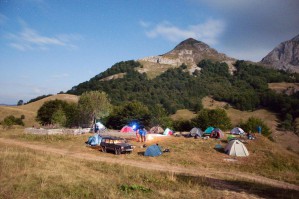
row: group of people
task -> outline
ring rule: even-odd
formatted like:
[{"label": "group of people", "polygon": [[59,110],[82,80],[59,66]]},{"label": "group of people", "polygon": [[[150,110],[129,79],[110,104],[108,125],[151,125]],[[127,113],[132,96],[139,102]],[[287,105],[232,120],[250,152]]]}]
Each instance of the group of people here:
[{"label": "group of people", "polygon": [[136,141],[139,142],[145,142],[146,140],[146,138],[147,130],[142,126],[140,127],[136,130]]}]

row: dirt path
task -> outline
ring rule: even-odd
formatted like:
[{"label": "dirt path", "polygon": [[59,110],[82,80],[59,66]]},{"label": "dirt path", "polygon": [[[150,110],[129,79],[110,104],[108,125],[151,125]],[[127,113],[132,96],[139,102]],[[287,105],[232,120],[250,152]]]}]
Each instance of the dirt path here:
[{"label": "dirt path", "polygon": [[72,152],[66,149],[59,149],[42,145],[35,144],[31,144],[26,142],[19,141],[12,139],[0,138],[0,143],[4,143],[8,145],[17,145],[17,146],[45,152],[57,154],[77,159],[81,159],[86,160],[103,162],[129,166],[137,167],[139,168],[166,172],[178,174],[184,174],[192,176],[197,176],[206,177],[212,180],[215,179],[219,179],[223,188],[227,188],[231,190],[239,191],[241,189],[239,187],[234,185],[225,183],[225,181],[220,179],[226,179],[229,177],[232,179],[244,179],[252,182],[270,186],[283,189],[291,189],[299,192],[299,186],[284,182],[260,176],[255,174],[236,172],[228,172],[218,171],[214,169],[207,169],[203,168],[199,169],[193,169],[176,166],[171,165],[167,164],[160,164],[145,162],[124,159],[122,158],[114,159],[116,158],[104,157],[95,155],[87,153],[76,152]]}]

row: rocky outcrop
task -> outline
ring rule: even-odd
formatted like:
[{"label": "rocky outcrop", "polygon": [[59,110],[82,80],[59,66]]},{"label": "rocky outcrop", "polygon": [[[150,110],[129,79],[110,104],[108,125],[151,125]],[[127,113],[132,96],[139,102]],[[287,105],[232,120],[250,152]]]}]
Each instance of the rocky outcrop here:
[{"label": "rocky outcrop", "polygon": [[234,59],[229,57],[222,53],[217,52],[216,50],[212,48],[208,45],[200,41],[198,41],[192,38],[190,38],[186,40],[177,45],[173,50],[163,55],[165,57],[174,58],[172,57],[177,57],[182,61],[185,63],[191,63],[196,64],[202,60],[205,59],[210,59],[216,61],[231,61],[236,59]]},{"label": "rocky outcrop", "polygon": [[172,66],[177,67],[183,64],[183,63],[187,65],[191,74],[196,69],[200,69],[196,66],[201,60],[206,59],[210,59],[215,61],[226,62],[234,62],[236,59],[229,57],[222,53],[217,52],[216,50],[212,48],[208,45],[200,41],[198,41],[192,38],[190,38],[183,41],[179,44],[171,51],[162,55],[156,56],[152,56],[139,59],[139,61],[143,61],[153,63],[155,63],[156,68],[160,65],[168,65]]},{"label": "rocky outcrop", "polygon": [[299,73],[299,35],[298,35],[292,39],[288,41],[283,42],[280,44],[275,48],[266,56],[261,60],[261,64],[262,63],[269,67],[276,69],[283,70],[287,70]]}]

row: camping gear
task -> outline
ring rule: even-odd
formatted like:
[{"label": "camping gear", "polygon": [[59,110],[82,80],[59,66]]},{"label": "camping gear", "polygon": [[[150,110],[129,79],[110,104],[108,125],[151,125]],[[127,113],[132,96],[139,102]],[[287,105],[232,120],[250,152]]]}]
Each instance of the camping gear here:
[{"label": "camping gear", "polygon": [[131,127],[126,125],[126,126],[123,127],[120,131],[121,133],[125,133],[134,132],[134,129]]},{"label": "camping gear", "polygon": [[173,133],[173,131],[168,128],[166,128],[163,134],[164,135],[172,135]]},{"label": "camping gear", "polygon": [[102,138],[99,134],[95,133],[94,135],[89,137],[87,142],[85,143],[91,146],[95,146],[100,144],[102,139]]},{"label": "camping gear", "polygon": [[208,127],[204,132],[205,135],[210,135],[214,129],[214,127]]},{"label": "camping gear", "polygon": [[194,127],[194,128],[191,129],[190,134],[192,137],[198,136],[196,137],[202,137],[203,135],[203,131],[199,128]]},{"label": "camping gear", "polygon": [[147,148],[144,154],[146,156],[156,157],[157,156],[162,155],[163,152],[162,151],[159,145],[155,144],[156,145],[152,145]]},{"label": "camping gear", "polygon": [[231,134],[236,135],[240,135],[245,134],[245,132],[242,128],[238,127],[233,128],[230,132]]},{"label": "camping gear", "polygon": [[249,153],[246,147],[241,141],[237,140],[231,140],[227,145],[225,148],[225,153],[229,154],[228,155],[240,157],[244,157],[249,156]]},{"label": "camping gear", "polygon": [[158,126],[155,126],[150,129],[150,133],[155,134],[163,134],[164,133],[164,129],[162,127]]},{"label": "camping gear", "polygon": [[228,135],[227,140],[229,141],[237,138],[233,135]]}]

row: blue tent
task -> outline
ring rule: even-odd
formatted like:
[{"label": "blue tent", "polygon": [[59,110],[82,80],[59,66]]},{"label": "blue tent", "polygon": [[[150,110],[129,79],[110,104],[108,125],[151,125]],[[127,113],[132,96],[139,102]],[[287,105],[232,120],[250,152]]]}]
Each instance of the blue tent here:
[{"label": "blue tent", "polygon": [[94,135],[89,137],[87,142],[85,143],[92,146],[94,146],[99,145],[102,139],[102,138],[99,134],[95,133]]},{"label": "blue tent", "polygon": [[203,132],[206,134],[211,134],[213,132],[214,128],[215,127],[209,127]]},{"label": "blue tent", "polygon": [[152,145],[147,148],[144,154],[146,156],[151,156],[153,157],[158,156],[162,154],[162,150],[161,149],[158,145],[154,144],[156,145]]}]

